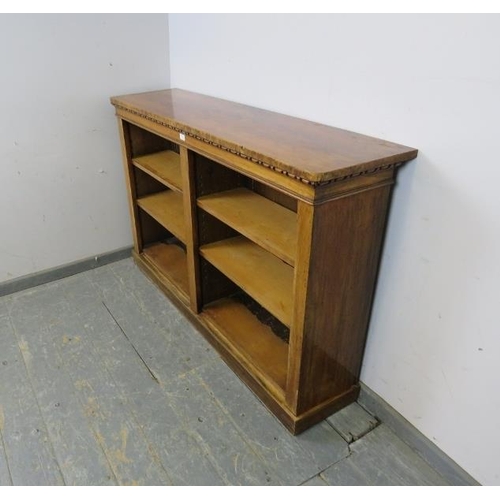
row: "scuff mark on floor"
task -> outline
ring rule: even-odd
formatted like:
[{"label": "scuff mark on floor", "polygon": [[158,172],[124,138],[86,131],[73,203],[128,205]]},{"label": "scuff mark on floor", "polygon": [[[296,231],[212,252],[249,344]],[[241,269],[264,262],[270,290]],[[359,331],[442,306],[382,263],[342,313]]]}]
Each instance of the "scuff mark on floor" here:
[{"label": "scuff mark on floor", "polygon": [[5,419],[3,409],[3,408],[0,404],[0,432],[2,432],[4,428]]}]

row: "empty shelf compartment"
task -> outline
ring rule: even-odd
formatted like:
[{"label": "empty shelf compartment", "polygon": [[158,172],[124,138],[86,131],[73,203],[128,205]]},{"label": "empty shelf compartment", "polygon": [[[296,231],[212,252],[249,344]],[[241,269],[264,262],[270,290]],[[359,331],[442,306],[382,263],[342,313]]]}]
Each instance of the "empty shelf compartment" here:
[{"label": "empty shelf compartment", "polygon": [[272,332],[270,327],[260,322],[254,314],[239,300],[232,298],[224,298],[209,304],[205,307],[202,314],[205,320],[215,327],[219,340],[224,344],[246,365],[252,367],[252,372],[257,374],[262,383],[272,390],[279,398],[283,398],[283,393],[286,387],[288,358],[288,344],[283,341]]},{"label": "empty shelf compartment", "polygon": [[289,264],[293,266],[295,259],[297,239],[297,214],[290,210],[248,189],[241,187],[204,196],[198,199],[198,206]]},{"label": "empty shelf compartment", "polygon": [[293,304],[292,298],[293,294],[293,268],[266,250],[242,236],[238,236],[205,245],[200,248],[200,254],[215,267],[288,327],[291,325]]},{"label": "empty shelf compartment", "polygon": [[182,194],[171,190],[167,190],[140,198],[137,201],[138,206],[148,213],[152,217],[185,244],[186,236]]},{"label": "empty shelf compartment", "polygon": [[163,242],[159,242],[143,249],[142,254],[148,262],[154,266],[160,274],[173,284],[188,298],[188,282],[187,259],[184,249],[175,244]]},{"label": "empty shelf compartment", "polygon": [[177,152],[170,150],[160,152],[133,158],[132,163],[134,165],[169,187],[174,190],[178,191],[182,191],[182,179],[180,163],[180,156]]}]

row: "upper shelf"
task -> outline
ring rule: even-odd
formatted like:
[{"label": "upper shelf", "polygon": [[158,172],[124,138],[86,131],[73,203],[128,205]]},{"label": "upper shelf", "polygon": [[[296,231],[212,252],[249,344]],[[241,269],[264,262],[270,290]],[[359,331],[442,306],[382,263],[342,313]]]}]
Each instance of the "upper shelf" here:
[{"label": "upper shelf", "polygon": [[297,178],[306,183],[323,183],[353,175],[368,173],[374,169],[396,164],[415,158],[418,153],[415,149],[353,132],[236,103],[178,89],[172,89],[114,97],[110,100],[120,114],[124,112],[139,116],[154,123],[183,133],[187,142],[198,139],[258,164]]},{"label": "upper shelf", "polygon": [[138,157],[132,159],[133,164],[153,177],[160,182],[177,191],[182,191],[182,180],[180,164],[180,155],[173,151],[168,150]]},{"label": "upper shelf", "polygon": [[283,260],[293,266],[295,260],[297,233],[297,217],[296,213],[250,190],[243,188],[238,188],[233,190],[223,191],[198,198],[198,206]]}]

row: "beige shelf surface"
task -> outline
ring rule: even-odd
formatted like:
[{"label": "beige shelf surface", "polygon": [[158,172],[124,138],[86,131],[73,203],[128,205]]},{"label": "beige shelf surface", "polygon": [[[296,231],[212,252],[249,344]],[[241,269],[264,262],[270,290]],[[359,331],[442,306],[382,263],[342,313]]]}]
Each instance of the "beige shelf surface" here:
[{"label": "beige shelf surface", "polygon": [[174,190],[178,191],[182,191],[182,180],[180,162],[180,155],[173,151],[167,150],[135,158],[131,161],[134,165],[169,187]]},{"label": "beige shelf surface", "polygon": [[151,264],[155,266],[162,275],[176,286],[187,296],[188,294],[188,282],[187,261],[186,254],[182,248],[174,244],[161,243],[157,243],[144,249],[142,254]]},{"label": "beige shelf surface", "polygon": [[205,307],[202,315],[215,326],[217,330],[221,332],[221,340],[237,357],[242,358],[244,363],[250,366],[252,373],[258,373],[264,384],[273,387],[275,393],[282,397],[286,386],[288,355],[288,345],[274,334],[269,327],[261,323],[242,303],[230,298],[225,298],[212,303]]},{"label": "beige shelf surface", "polygon": [[266,250],[242,236],[238,236],[206,245],[200,248],[201,255],[230,279],[284,324],[290,328],[291,323],[293,303],[292,299],[293,291],[293,268]]},{"label": "beige shelf surface", "polygon": [[186,234],[182,194],[171,190],[160,192],[137,199],[137,204],[152,217],[184,243],[186,243]]},{"label": "beige shelf surface", "polygon": [[297,214],[290,210],[246,188],[238,188],[204,196],[198,199],[198,206],[289,264],[293,266],[295,259],[297,239]]}]

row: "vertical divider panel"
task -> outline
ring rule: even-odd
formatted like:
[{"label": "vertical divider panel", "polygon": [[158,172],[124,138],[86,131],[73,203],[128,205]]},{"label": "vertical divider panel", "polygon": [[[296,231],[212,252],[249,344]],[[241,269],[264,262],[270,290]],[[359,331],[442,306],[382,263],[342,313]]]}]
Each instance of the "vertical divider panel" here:
[{"label": "vertical divider panel", "polygon": [[190,306],[193,312],[199,313],[201,309],[201,291],[200,272],[199,251],[198,224],[196,200],[196,192],[195,169],[193,153],[184,146],[180,146],[180,162],[182,177],[182,183],[186,237],[187,265],[190,302]]},{"label": "vertical divider panel", "polygon": [[134,239],[134,249],[136,253],[140,253],[143,247],[142,234],[140,223],[139,210],[136,202],[137,198],[135,175],[134,167],[132,163],[132,153],[129,126],[127,122],[119,118],[118,119],[118,123],[121,147],[127,190],[129,194],[128,199],[131,218],[133,241]]},{"label": "vertical divider panel", "polygon": [[310,259],[314,214],[314,206],[299,200],[297,207],[298,222],[297,233],[297,254],[295,259],[293,293],[294,308],[290,333],[287,383],[286,390],[286,401],[289,407],[295,412],[298,406],[301,366],[302,358],[301,353],[303,342],[305,323],[306,306],[309,275]]}]

